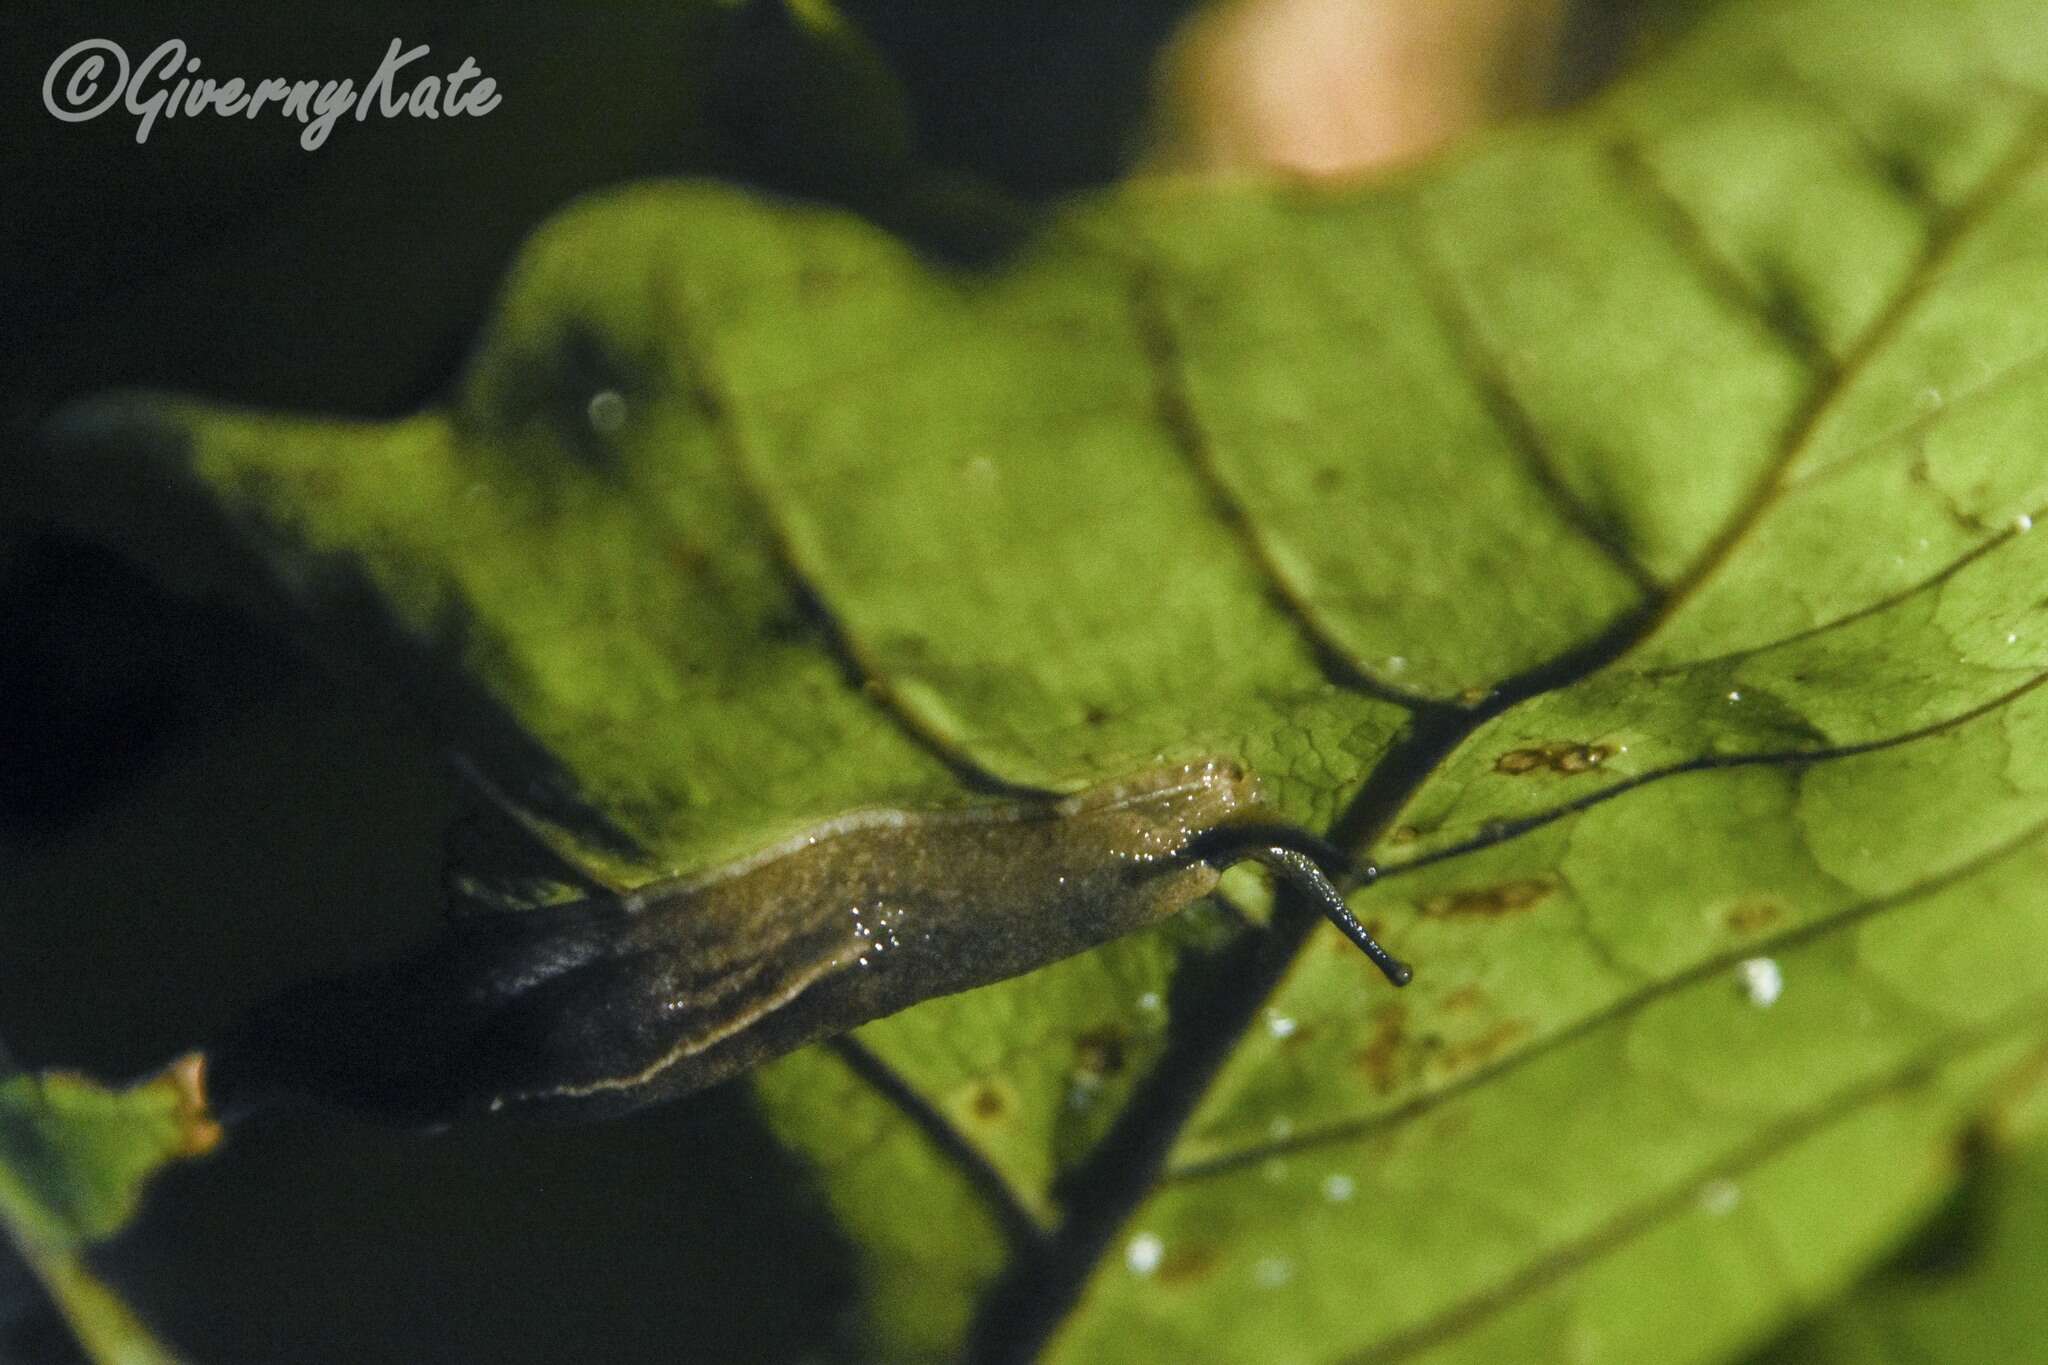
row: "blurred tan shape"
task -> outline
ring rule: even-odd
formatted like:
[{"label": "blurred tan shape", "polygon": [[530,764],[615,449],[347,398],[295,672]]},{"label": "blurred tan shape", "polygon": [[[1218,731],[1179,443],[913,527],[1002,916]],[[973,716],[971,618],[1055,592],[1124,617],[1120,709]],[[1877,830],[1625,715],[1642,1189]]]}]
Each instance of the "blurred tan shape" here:
[{"label": "blurred tan shape", "polygon": [[1228,0],[1195,16],[1170,46],[1161,67],[1147,170],[1217,174],[1278,171],[1315,179],[1346,178],[1420,159],[1472,128],[1541,105],[1551,84],[1563,20],[1564,0]]}]

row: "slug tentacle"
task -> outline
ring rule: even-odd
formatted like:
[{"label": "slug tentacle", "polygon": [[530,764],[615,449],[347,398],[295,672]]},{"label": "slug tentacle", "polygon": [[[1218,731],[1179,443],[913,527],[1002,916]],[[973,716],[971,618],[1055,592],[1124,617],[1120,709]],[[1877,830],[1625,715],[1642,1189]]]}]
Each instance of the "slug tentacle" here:
[{"label": "slug tentacle", "polygon": [[1242,861],[1256,861],[1306,897],[1376,964],[1394,986],[1404,986],[1412,980],[1412,969],[1386,951],[1349,909],[1343,895],[1332,880],[1333,875],[1348,877],[1360,886],[1369,885],[1378,878],[1378,868],[1371,863],[1357,864],[1332,843],[1294,826],[1244,823],[1219,826],[1190,842],[1188,853],[1222,870]]}]

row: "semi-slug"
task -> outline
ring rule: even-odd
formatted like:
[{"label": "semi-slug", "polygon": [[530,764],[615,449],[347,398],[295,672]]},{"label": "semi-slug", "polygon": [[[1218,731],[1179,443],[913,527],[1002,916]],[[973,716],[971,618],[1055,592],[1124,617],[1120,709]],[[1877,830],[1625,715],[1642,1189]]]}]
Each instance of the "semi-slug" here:
[{"label": "semi-slug", "polygon": [[1306,838],[1260,824],[1256,781],[1236,763],[1213,759],[1151,770],[1068,797],[953,812],[861,811],[714,872],[559,906],[466,917],[440,946],[416,959],[302,987],[263,1005],[214,1050],[214,1098],[224,1111],[292,1095],[424,1123],[514,1109],[573,1118],[605,1116],[695,1091],[800,1046],[928,999],[1020,974],[1157,921],[1210,891],[1228,864],[1254,857],[1309,894],[1399,985],[1409,976],[1351,916]]}]

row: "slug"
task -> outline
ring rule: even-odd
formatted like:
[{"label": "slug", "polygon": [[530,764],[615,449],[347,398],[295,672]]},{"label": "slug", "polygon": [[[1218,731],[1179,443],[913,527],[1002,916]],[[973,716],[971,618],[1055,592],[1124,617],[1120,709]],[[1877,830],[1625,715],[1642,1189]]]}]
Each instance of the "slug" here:
[{"label": "slug", "polygon": [[789,1051],[928,999],[1020,974],[1155,922],[1211,891],[1228,864],[1253,857],[1305,891],[1399,985],[1409,977],[1351,915],[1304,835],[1258,824],[1257,783],[1239,764],[1213,759],[1151,770],[1068,797],[954,812],[863,811],[828,822],[780,845],[709,873],[551,907],[468,917],[422,957],[296,988],[258,1008],[211,1051],[214,1100],[224,1114],[294,1097],[426,1124],[507,1110],[570,1118],[605,1117],[699,1090]]}]

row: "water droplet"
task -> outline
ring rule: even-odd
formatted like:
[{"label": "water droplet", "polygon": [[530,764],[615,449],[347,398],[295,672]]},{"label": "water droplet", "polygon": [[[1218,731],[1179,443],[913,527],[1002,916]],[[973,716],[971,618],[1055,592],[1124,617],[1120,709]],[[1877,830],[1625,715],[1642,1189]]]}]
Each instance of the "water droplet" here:
[{"label": "water droplet", "polygon": [[1132,1236],[1125,1249],[1125,1264],[1132,1273],[1143,1276],[1152,1274],[1163,1261],[1163,1241],[1157,1235],[1147,1232],[1142,1232]]},{"label": "water droplet", "polygon": [[2029,532],[2033,526],[2033,520],[2030,515],[2023,513],[2015,517],[2012,524],[2015,531],[2022,534]]},{"label": "water droplet", "polygon": [[1727,701],[1731,703],[1739,703],[1741,700],[1741,693],[1736,690],[1731,690],[1727,695]]},{"label": "water droplet", "polygon": [[1150,1012],[1159,1010],[1162,1005],[1162,999],[1158,992],[1147,992],[1140,996],[1136,1002],[1139,1009]]},{"label": "water droplet", "polygon": [[1707,1213],[1714,1216],[1725,1216],[1734,1211],[1741,1201],[1741,1189],[1734,1181],[1726,1179],[1716,1179],[1703,1186],[1699,1192],[1699,1206]]},{"label": "water droplet", "polygon": [[1329,1201],[1335,1203],[1349,1202],[1354,1197],[1356,1190],[1355,1181],[1348,1175],[1337,1173],[1329,1176],[1323,1182],[1322,1189],[1324,1197]]},{"label": "water droplet", "polygon": [[2006,643],[2010,645],[2018,642],[2018,636],[2017,632],[2008,632],[2005,638]]},{"label": "water droplet", "polygon": [[1780,998],[1783,988],[1783,975],[1778,963],[1773,958],[1759,957],[1741,962],[1736,969],[1739,982],[1750,1003],[1759,1008],[1768,1008]]},{"label": "water droplet", "polygon": [[1278,1288],[1287,1284],[1292,1280],[1294,1272],[1291,1262],[1281,1257],[1264,1257],[1255,1264],[1253,1273],[1256,1281],[1261,1287]]},{"label": "water droplet", "polygon": [[593,431],[601,435],[611,435],[622,429],[628,417],[628,409],[624,396],[615,390],[607,389],[598,392],[589,399],[586,410],[587,419]]},{"label": "water droplet", "polygon": [[1297,1021],[1287,1016],[1273,1015],[1268,1018],[1268,1031],[1275,1039],[1284,1039],[1294,1034],[1298,1027]]}]

